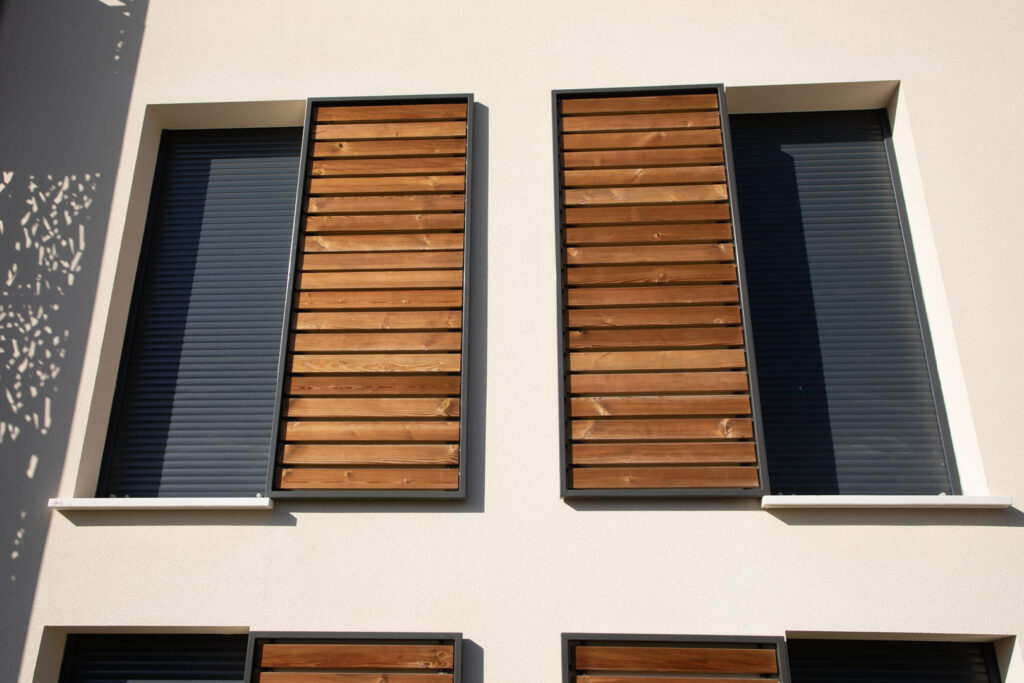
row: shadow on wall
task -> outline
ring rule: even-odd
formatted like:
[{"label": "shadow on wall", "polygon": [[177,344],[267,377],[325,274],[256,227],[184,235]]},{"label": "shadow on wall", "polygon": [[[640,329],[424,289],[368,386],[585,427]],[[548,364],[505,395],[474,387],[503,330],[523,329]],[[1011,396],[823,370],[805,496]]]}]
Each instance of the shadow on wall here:
[{"label": "shadow on wall", "polygon": [[147,0],[34,0],[2,3],[0,14],[0,129],[8,132],[0,140],[0,357],[0,539],[3,547],[0,602],[4,607],[4,627],[0,639],[0,680],[17,680],[49,517],[45,501],[57,492],[80,375],[126,117],[142,35]]}]

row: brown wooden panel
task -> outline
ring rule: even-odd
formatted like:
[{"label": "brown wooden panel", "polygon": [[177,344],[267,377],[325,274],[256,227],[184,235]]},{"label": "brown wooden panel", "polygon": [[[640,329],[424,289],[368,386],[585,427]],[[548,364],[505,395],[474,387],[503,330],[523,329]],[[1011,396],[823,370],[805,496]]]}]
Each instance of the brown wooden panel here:
[{"label": "brown wooden panel", "polygon": [[566,132],[590,132],[668,129],[702,128],[713,127],[717,129],[720,125],[718,111],[695,112],[648,113],[636,114],[622,114],[564,117],[562,123],[562,129]]},{"label": "brown wooden panel", "polygon": [[389,157],[463,155],[466,151],[466,143],[464,137],[454,139],[404,140],[342,141],[332,142],[318,142],[313,145],[312,155],[314,159]]},{"label": "brown wooden panel", "polygon": [[669,147],[710,146],[723,144],[719,129],[664,130],[649,131],[634,133],[567,133],[562,136],[562,146],[564,150],[623,149]]},{"label": "brown wooden panel", "polygon": [[[725,673],[774,674],[778,672],[775,649],[676,647],[609,646],[588,646],[580,645],[575,648],[577,670],[632,671],[640,672]],[[757,473],[753,468],[747,468],[752,472]]]},{"label": "brown wooden panel", "polygon": [[720,241],[730,241],[732,237],[732,228],[730,223],[694,223],[692,224],[645,225],[624,225],[570,228],[565,229],[566,243],[570,245],[693,242]]},{"label": "brown wooden panel", "polygon": [[432,271],[365,271],[301,273],[297,282],[300,290],[375,289],[420,288],[429,289],[462,287],[462,270],[434,270]]},{"label": "brown wooden panel", "polygon": [[572,285],[654,284],[708,283],[713,282],[736,282],[736,269],[734,264],[700,264],[696,265],[609,266],[589,267],[571,267],[567,269],[567,284]]},{"label": "brown wooden panel", "polygon": [[372,351],[456,351],[461,349],[462,335],[457,332],[404,332],[402,333],[344,333],[340,334],[322,333],[301,333],[293,336],[291,349],[296,352]]},{"label": "brown wooden panel", "polygon": [[285,394],[295,396],[364,395],[388,396],[443,395],[459,395],[461,378],[454,375],[385,376],[373,375],[363,376],[309,376],[287,377],[285,381]]},{"label": "brown wooden panel", "polygon": [[[572,486],[579,489],[616,488],[756,488],[759,483],[756,467],[714,466],[710,467],[694,466],[668,467],[654,466],[650,467],[577,467],[572,469]],[[640,670],[665,670],[655,667],[661,665],[652,662]],[[628,669],[633,667],[620,667]]]},{"label": "brown wooden panel", "polygon": [[728,203],[694,203],[692,204],[648,205],[642,206],[612,206],[567,208],[564,213],[567,225],[591,225],[627,223],[656,223],[678,221],[696,221],[729,220],[730,215]]},{"label": "brown wooden panel", "polygon": [[463,251],[434,251],[432,252],[390,252],[307,254],[301,259],[301,268],[305,271],[348,270],[428,269],[437,268],[462,268]]},{"label": "brown wooden panel", "polygon": [[565,187],[609,187],[699,183],[721,183],[726,181],[724,165],[712,165],[710,166],[650,167],[597,170],[568,170],[563,173],[563,180]]},{"label": "brown wooden panel", "polygon": [[724,159],[722,147],[700,147],[696,148],[653,148],[641,150],[597,151],[563,152],[563,168],[570,169],[625,168],[694,165],[722,164]]},{"label": "brown wooden panel", "polygon": [[463,230],[464,215],[460,213],[423,214],[337,215],[310,216],[304,220],[304,228],[306,232],[376,232],[399,231],[442,231]]},{"label": "brown wooden panel", "polygon": [[288,465],[457,465],[459,461],[459,448],[456,444],[308,444],[286,444],[283,448],[281,463]]},{"label": "brown wooden panel", "polygon": [[748,418],[730,418],[644,419],[585,420],[573,420],[570,425],[573,440],[654,440],[677,439],[702,439],[717,438],[740,439],[752,437],[752,424]]},{"label": "brown wooden panel", "polygon": [[624,308],[595,308],[569,310],[569,326],[573,328],[604,327],[639,327],[674,326],[696,324],[737,324],[741,322],[741,316],[739,308],[735,306],[686,306],[682,307]]},{"label": "brown wooden panel", "polygon": [[348,177],[334,178],[314,178],[310,181],[309,190],[311,194],[374,194],[428,192],[459,192],[465,190],[465,175],[429,175],[423,176]]},{"label": "brown wooden panel", "polygon": [[294,316],[294,329],[302,331],[353,330],[445,329],[460,329],[462,321],[462,312],[455,310],[442,310],[438,311],[382,311],[360,312],[319,312],[299,313]]},{"label": "brown wooden panel", "polygon": [[688,245],[625,246],[605,247],[567,247],[566,252],[566,260],[569,265],[605,265],[651,263],[676,263],[722,261],[734,261],[732,243],[707,243]]},{"label": "brown wooden panel", "polygon": [[598,114],[610,114],[640,112],[654,112],[718,110],[718,99],[716,94],[683,94],[681,95],[648,95],[625,97],[608,97],[569,99],[563,99],[561,103],[561,111],[563,115]]},{"label": "brown wooden panel", "polygon": [[568,385],[571,394],[605,395],[620,394],[649,394],[658,393],[671,394],[717,392],[742,392],[748,390],[747,372],[686,372],[573,374],[569,376]]},{"label": "brown wooden panel", "polygon": [[448,645],[376,644],[327,643],[265,644],[262,648],[260,666],[268,668],[326,668],[343,669],[376,668],[401,669],[447,669],[453,667],[454,657],[453,647]]},{"label": "brown wooden panel", "polygon": [[467,127],[465,121],[435,121],[431,122],[416,121],[401,123],[365,123],[343,124],[317,124],[314,130],[314,140],[334,140],[412,138],[450,137],[465,137]]},{"label": "brown wooden panel", "polygon": [[571,445],[571,456],[573,464],[580,465],[657,464],[742,463],[756,463],[755,447],[753,442],[745,441],[719,441],[708,443],[693,442],[675,443],[577,443]]},{"label": "brown wooden panel", "polygon": [[306,210],[311,214],[324,213],[347,213],[351,214],[370,213],[381,213],[462,211],[464,207],[464,196],[460,194],[454,195],[393,195],[371,196],[349,196],[337,197],[329,196],[309,197]]},{"label": "brown wooden panel", "polygon": [[320,374],[327,373],[437,372],[459,372],[461,368],[461,356],[457,353],[440,353],[406,354],[392,353],[394,354],[297,354],[292,356],[289,366],[289,372],[294,373]]},{"label": "brown wooden panel", "polygon": [[313,417],[340,418],[361,417],[370,418],[374,417],[387,418],[409,417],[416,418],[445,417],[459,417],[460,409],[459,400],[454,398],[291,398],[286,403],[284,409],[285,416],[290,418]]},{"label": "brown wooden panel", "polygon": [[575,397],[571,399],[570,412],[572,417],[668,416],[683,415],[750,415],[751,409],[749,397],[745,395],[677,396],[651,396],[589,397]]},{"label": "brown wooden panel", "polygon": [[700,370],[739,369],[746,367],[745,352],[741,349],[714,349],[706,350],[611,351],[597,352],[571,352],[569,362],[571,372],[584,372],[595,371],[600,372],[646,370]]},{"label": "brown wooden panel", "polygon": [[676,286],[660,285],[658,286],[598,288],[573,288],[568,293],[568,305],[582,307],[629,305],[715,303],[738,303],[738,288],[734,285],[706,285]]},{"label": "brown wooden panel", "polygon": [[565,202],[567,206],[649,204],[688,203],[722,201],[728,198],[725,184],[670,185],[637,187],[601,188],[573,189],[565,191]]},{"label": "brown wooden panel", "polygon": [[284,440],[308,442],[349,441],[379,442],[392,441],[404,442],[431,441],[457,441],[459,437],[459,421],[453,421],[338,421],[313,420],[286,420],[284,424]]},{"label": "brown wooden panel", "polygon": [[571,330],[568,337],[570,350],[662,348],[691,348],[717,346],[742,346],[744,342],[741,327],[712,327],[659,329],[655,328],[631,329],[595,329]]},{"label": "brown wooden panel", "polygon": [[439,308],[462,308],[462,293],[460,289],[440,289],[438,290],[392,290],[384,291],[362,290],[332,291],[302,291],[297,296],[297,307],[302,310],[315,309],[333,310],[388,309]]},{"label": "brown wooden panel", "polygon": [[[361,468],[357,469],[325,468],[297,468],[283,467],[280,471],[279,487],[286,490],[334,490],[338,489],[423,490],[454,490],[458,488],[459,470],[444,468],[416,469],[383,469]],[[451,668],[449,665],[435,668]],[[427,668],[421,666],[404,668]],[[364,665],[368,666],[385,666],[383,665]]]},{"label": "brown wooden panel", "polygon": [[439,174],[465,173],[467,159],[461,156],[432,158],[426,157],[407,158],[355,159],[312,161],[310,170],[311,176],[318,177],[364,176],[375,175],[385,176],[392,175]]},{"label": "brown wooden panel", "polygon": [[255,683],[450,683],[454,680],[452,674],[446,673],[389,673],[385,675],[380,673],[308,672],[262,672]]},{"label": "brown wooden panel", "polygon": [[318,123],[326,123],[427,120],[466,119],[467,109],[466,103],[456,102],[455,103],[409,104],[384,105],[320,106],[316,108],[314,120]]},{"label": "brown wooden panel", "polygon": [[304,252],[312,253],[403,251],[459,250],[463,248],[463,235],[459,233],[434,233],[420,232],[414,233],[356,235],[351,234],[345,235],[320,234],[304,236],[302,242]]}]

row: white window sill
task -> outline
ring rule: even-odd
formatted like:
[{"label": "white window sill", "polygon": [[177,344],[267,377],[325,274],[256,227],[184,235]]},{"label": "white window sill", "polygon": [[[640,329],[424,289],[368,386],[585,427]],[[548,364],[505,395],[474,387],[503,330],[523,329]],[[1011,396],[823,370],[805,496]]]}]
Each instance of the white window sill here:
[{"label": "white window sill", "polygon": [[63,511],[96,510],[270,510],[274,508],[273,499],[266,497],[214,497],[210,498],[50,498],[48,504],[49,509]]},{"label": "white window sill", "polygon": [[762,497],[761,509],[821,509],[832,508],[855,509],[860,508],[871,509],[1005,509],[1013,505],[1010,496],[922,495],[767,495]]}]

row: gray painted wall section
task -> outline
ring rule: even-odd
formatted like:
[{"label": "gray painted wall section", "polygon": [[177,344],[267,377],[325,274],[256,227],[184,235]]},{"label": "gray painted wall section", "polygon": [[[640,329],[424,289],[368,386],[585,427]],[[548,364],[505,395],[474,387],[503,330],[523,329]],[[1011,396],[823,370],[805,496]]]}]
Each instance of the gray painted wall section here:
[{"label": "gray painted wall section", "polygon": [[0,680],[16,680],[49,520],[46,500],[57,492],[81,370],[125,122],[142,35],[148,0],[9,0],[0,6],[0,196],[0,484],[1,602],[5,623],[0,635]]}]

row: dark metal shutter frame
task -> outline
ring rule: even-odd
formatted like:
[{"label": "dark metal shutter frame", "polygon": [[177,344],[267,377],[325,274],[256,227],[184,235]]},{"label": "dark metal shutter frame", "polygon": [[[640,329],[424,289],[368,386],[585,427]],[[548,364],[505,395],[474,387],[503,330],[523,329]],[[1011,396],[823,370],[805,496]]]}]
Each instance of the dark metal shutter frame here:
[{"label": "dark metal shutter frame", "polygon": [[165,135],[133,307],[114,416],[106,454],[106,472],[100,495],[177,497],[252,496],[264,492],[271,455],[281,338],[285,315],[292,229],[302,129],[256,129],[239,131],[172,132]]},{"label": "dark metal shutter frame", "polygon": [[190,683],[204,683],[243,682],[245,674],[246,652],[248,637],[244,635],[121,634],[85,635],[74,634],[68,636],[60,679],[61,683]]},{"label": "dark metal shutter frame", "polygon": [[992,643],[876,641],[788,640],[787,644],[792,683],[999,683],[999,675]]},{"label": "dark metal shutter frame", "polygon": [[732,138],[769,473],[773,494],[924,494],[955,493],[946,463],[936,379],[930,371],[885,140],[887,125],[876,110],[731,116]]}]

